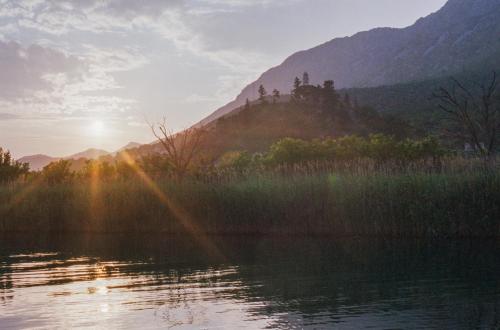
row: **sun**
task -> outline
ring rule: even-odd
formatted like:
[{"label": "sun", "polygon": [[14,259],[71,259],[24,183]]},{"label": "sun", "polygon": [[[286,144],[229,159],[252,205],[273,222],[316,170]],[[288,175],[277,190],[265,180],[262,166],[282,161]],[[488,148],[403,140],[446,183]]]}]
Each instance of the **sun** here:
[{"label": "sun", "polygon": [[106,128],[105,123],[101,120],[97,120],[93,122],[92,122],[89,128],[90,133],[95,136],[99,136],[104,134],[106,130]]}]

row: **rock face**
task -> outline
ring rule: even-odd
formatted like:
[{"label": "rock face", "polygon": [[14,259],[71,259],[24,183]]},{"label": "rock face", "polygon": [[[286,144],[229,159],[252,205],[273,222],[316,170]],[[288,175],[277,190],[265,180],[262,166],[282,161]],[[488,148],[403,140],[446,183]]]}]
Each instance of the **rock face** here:
[{"label": "rock face", "polygon": [[450,0],[439,11],[419,20],[413,25],[403,29],[387,28],[379,28],[344,38],[338,38],[311,49],[293,54],[280,65],[265,72],[258,80],[246,87],[234,101],[221,108],[200,123],[206,124],[242,105],[247,98],[253,100],[257,98],[258,85],[263,84],[268,91],[275,88],[286,94],[291,90],[294,77],[301,77],[304,70],[309,73],[312,85],[331,79],[335,80],[336,88],[367,87],[387,85],[439,77],[462,72],[500,67],[500,0]]}]

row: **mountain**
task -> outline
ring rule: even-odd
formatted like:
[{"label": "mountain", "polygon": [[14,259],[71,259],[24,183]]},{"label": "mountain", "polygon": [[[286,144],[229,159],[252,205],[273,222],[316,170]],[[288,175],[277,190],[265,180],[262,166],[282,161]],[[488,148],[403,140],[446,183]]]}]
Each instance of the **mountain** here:
[{"label": "mountain", "polygon": [[96,159],[102,156],[109,155],[108,151],[97,149],[91,148],[81,152],[65,157],[53,157],[41,154],[35,155],[26,156],[17,160],[23,163],[30,163],[30,169],[36,171],[43,169],[47,165],[52,162],[62,159],[74,160],[83,159]]},{"label": "mountain", "polygon": [[78,159],[82,158],[89,159],[96,159],[102,156],[108,155],[110,153],[109,152],[99,149],[91,148],[81,152],[77,153],[67,157],[63,157],[66,159]]},{"label": "mountain", "polygon": [[30,169],[37,171],[42,169],[47,165],[52,162],[62,159],[74,160],[83,159],[97,159],[104,156],[111,155],[115,155],[119,152],[126,150],[134,149],[140,147],[142,144],[135,142],[129,142],[128,144],[120,148],[113,153],[104,150],[92,148],[86,150],[69,156],[63,157],[53,157],[41,154],[22,157],[17,161],[30,164]]},{"label": "mountain", "polygon": [[27,163],[30,165],[30,169],[33,170],[37,171],[43,169],[45,166],[54,161],[57,161],[59,158],[49,156],[40,154],[35,155],[27,156],[26,156],[19,159],[17,160],[23,163]]},{"label": "mountain", "polygon": [[142,145],[141,143],[133,142],[129,142],[128,144],[115,151],[115,154],[120,152],[123,151],[137,148],[141,146]]},{"label": "mountain", "polygon": [[358,33],[350,37],[334,39],[314,48],[296,53],[285,60],[282,64],[267,71],[256,81],[246,87],[236,99],[218,110],[199,123],[204,125],[222,116],[243,104],[247,98],[253,100],[257,98],[258,86],[262,84],[269,91],[277,89],[286,94],[290,91],[295,77],[302,77],[303,72],[309,72],[311,84],[319,84],[326,80],[334,79],[337,88],[372,87],[424,80],[456,74],[461,72],[476,71],[500,67],[500,0],[449,0],[439,11],[419,20],[411,26],[402,29],[390,28],[380,28]]}]

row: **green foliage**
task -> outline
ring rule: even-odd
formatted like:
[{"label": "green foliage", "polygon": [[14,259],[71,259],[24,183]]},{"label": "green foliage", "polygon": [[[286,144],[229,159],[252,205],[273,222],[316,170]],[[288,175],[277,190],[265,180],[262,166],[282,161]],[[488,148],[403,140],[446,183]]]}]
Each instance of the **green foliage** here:
[{"label": "green foliage", "polygon": [[428,137],[420,140],[412,140],[408,139],[399,141],[392,137],[381,134],[374,134],[366,138],[355,136],[347,136],[337,139],[330,139],[306,141],[298,139],[286,138],[275,143],[271,146],[266,158],[269,164],[295,164],[313,161],[334,160],[352,160],[362,158],[370,158],[379,161],[387,161],[391,160],[402,161],[411,161],[423,159],[440,157],[445,154],[444,150],[436,139],[432,137]]},{"label": "green foliage", "polygon": [[71,161],[67,160],[58,160],[60,161],[53,162],[44,167],[41,174],[43,178],[47,183],[51,185],[64,183],[69,181],[74,178],[74,173],[71,169]]},{"label": "green foliage", "polygon": [[29,165],[26,163],[21,163],[14,160],[8,150],[3,150],[0,146],[0,183],[4,183],[14,181],[22,175],[28,174],[29,169]]},{"label": "green foliage", "polygon": [[270,150],[266,158],[270,163],[279,164],[285,163],[292,164],[308,161],[313,159],[313,144],[299,139],[285,138],[273,144],[270,148]]},{"label": "green foliage", "polygon": [[230,151],[221,156],[218,162],[218,166],[222,168],[231,168],[236,170],[241,171],[247,168],[251,165],[252,161],[252,156],[248,152],[244,151]]}]

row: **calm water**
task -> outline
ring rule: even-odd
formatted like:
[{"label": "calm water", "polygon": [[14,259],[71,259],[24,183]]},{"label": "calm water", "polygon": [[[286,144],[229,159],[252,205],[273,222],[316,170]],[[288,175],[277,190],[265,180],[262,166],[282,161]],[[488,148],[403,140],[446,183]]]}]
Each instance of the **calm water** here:
[{"label": "calm water", "polygon": [[496,242],[446,242],[439,244],[415,244],[407,242],[377,242],[255,238],[210,238],[218,250],[210,252],[198,240],[150,237],[49,238],[3,237],[0,249],[0,329],[37,328],[47,329],[68,328],[133,328],[148,329],[163,328],[186,329],[289,328],[388,329],[474,329],[479,328],[496,329],[500,328],[500,247]]}]

